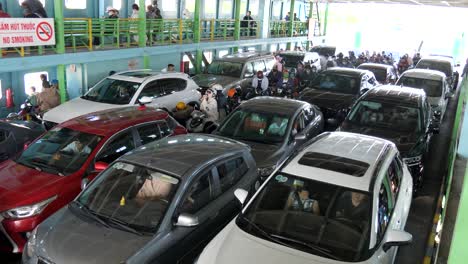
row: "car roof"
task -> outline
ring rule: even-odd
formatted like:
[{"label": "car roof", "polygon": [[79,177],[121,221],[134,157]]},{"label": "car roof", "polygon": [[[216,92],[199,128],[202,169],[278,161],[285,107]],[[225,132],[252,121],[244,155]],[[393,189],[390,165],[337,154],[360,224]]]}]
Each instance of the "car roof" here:
[{"label": "car roof", "polygon": [[282,54],[293,55],[300,55],[311,54],[315,53],[317,54],[316,52],[302,51],[283,51],[278,54],[280,57]]},{"label": "car roof", "polygon": [[364,67],[375,68],[384,69],[393,68],[393,66],[391,65],[375,63],[363,63],[358,66],[358,69],[360,69],[360,67]]},{"label": "car roof", "polygon": [[[315,138],[311,144],[304,148],[280,170],[285,173],[349,188],[365,191],[370,191],[372,183],[377,176],[376,171],[379,167],[380,161],[386,158],[385,154],[389,147],[395,148],[395,145],[389,141],[380,138],[359,134],[344,132],[326,132]],[[342,170],[343,167],[360,170],[359,176],[351,175]],[[303,158],[310,159],[305,163]]]},{"label": "car roof", "polygon": [[81,131],[87,133],[95,134],[103,136],[110,136],[128,127],[143,123],[152,121],[163,120],[168,117],[168,112],[151,107],[127,106],[129,107],[116,108],[99,111],[79,116],[59,124],[59,126]]},{"label": "car roof", "polygon": [[436,70],[422,69],[412,69],[404,72],[401,76],[402,77],[409,77],[426,79],[435,80],[441,80],[446,77],[444,73]]},{"label": "car roof", "polygon": [[330,73],[342,75],[346,75],[354,77],[359,77],[367,73],[372,73],[368,70],[360,69],[356,69],[341,67],[333,67],[321,72],[324,73]]},{"label": "car roof", "polygon": [[449,57],[437,55],[432,55],[434,56],[426,56],[420,59],[418,63],[422,61],[429,61],[440,62],[444,62],[448,63],[453,64],[453,59]]},{"label": "car roof", "polygon": [[142,69],[138,70],[135,70],[120,72],[113,75],[107,77],[107,78],[112,79],[130,81],[140,83],[142,83],[148,79],[154,77],[168,75],[168,77],[187,77],[188,75],[184,73],[180,72],[160,72],[149,69]]},{"label": "car roof", "polygon": [[224,61],[237,62],[241,63],[259,58],[263,58],[268,57],[274,58],[272,54],[269,52],[244,52],[242,53],[228,54],[220,58],[215,60],[220,61]]},{"label": "car roof", "polygon": [[240,152],[251,151],[247,145],[231,139],[213,135],[195,134],[190,134],[176,136],[155,141],[140,147],[119,158],[121,160],[152,168],[159,171],[182,178],[190,175],[195,171],[199,170],[207,164],[216,160],[226,155],[233,155]]},{"label": "car roof", "polygon": [[407,87],[394,85],[383,85],[375,88],[371,89],[361,97],[362,100],[377,101],[391,101],[400,104],[415,106],[419,106],[423,100],[426,96],[424,90],[420,89]]},{"label": "car roof", "polygon": [[294,115],[297,111],[305,106],[310,104],[306,102],[292,99],[283,98],[267,96],[262,96],[260,97],[256,97],[241,103],[241,105],[237,108],[242,109],[246,109],[250,111],[259,112],[268,112],[281,114],[285,114],[289,116]]}]

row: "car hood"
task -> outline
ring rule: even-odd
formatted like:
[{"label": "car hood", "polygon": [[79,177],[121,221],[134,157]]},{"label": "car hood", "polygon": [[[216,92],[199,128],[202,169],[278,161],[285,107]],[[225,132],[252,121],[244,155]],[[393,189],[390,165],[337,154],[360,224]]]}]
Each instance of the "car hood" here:
[{"label": "car hood", "polygon": [[60,190],[61,186],[60,182],[64,180],[64,177],[43,172],[21,165],[11,160],[8,160],[0,164],[0,212],[21,206],[32,204],[36,203],[57,194]]},{"label": "car hood", "polygon": [[123,105],[109,104],[91,101],[80,98],[76,98],[72,100],[62,104],[48,111],[44,115],[43,120],[57,123],[61,123],[70,119],[86,114],[93,112],[109,109],[123,107],[128,105]]},{"label": "car hood", "polygon": [[65,207],[45,221],[40,227],[36,236],[42,241],[38,244],[37,253],[39,256],[47,259],[55,263],[67,263],[71,264],[86,263],[122,263],[153,238],[150,236],[140,236],[113,228],[107,228],[83,216],[83,219],[75,215],[70,208]]},{"label": "car hood", "polygon": [[210,74],[199,74],[195,76],[194,75],[193,79],[199,86],[203,88],[207,88],[216,83],[220,84],[226,89],[232,88],[232,87],[240,81],[240,79],[235,77],[218,75]]},{"label": "car hood", "polygon": [[406,157],[408,153],[417,143],[419,138],[419,134],[413,133],[407,133],[398,131],[394,131],[389,129],[381,129],[363,126],[354,125],[349,122],[345,121],[339,131],[343,131],[356,133],[383,138],[387,140],[392,141],[397,147],[402,156]]},{"label": "car hood", "polygon": [[277,165],[278,161],[282,160],[282,159],[285,154],[283,150],[280,145],[276,145],[259,143],[250,141],[238,140],[250,146],[251,148],[251,152],[257,164],[257,168],[269,167],[273,165]]},{"label": "car hood", "polygon": [[300,99],[309,103],[314,104],[322,108],[337,110],[349,108],[357,97],[355,95],[349,94],[338,93],[320,90],[314,89],[309,88],[300,94]]},{"label": "car hood", "polygon": [[337,262],[280,245],[267,241],[244,232],[232,221],[224,230],[215,237],[205,249],[199,259],[197,263],[212,264],[218,263],[229,264],[235,264],[239,263],[248,264],[264,263],[275,264],[282,264],[286,263],[291,264],[335,263]]}]

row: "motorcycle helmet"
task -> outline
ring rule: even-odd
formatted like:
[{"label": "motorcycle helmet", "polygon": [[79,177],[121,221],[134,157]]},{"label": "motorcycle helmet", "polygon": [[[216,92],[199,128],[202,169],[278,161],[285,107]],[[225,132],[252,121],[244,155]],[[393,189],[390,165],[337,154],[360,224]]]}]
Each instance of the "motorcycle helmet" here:
[{"label": "motorcycle helmet", "polygon": [[222,91],[223,89],[222,85],[218,84],[215,84],[210,87],[216,91]]},{"label": "motorcycle helmet", "polygon": [[217,92],[216,91],[213,87],[210,87],[209,90],[208,88],[206,92],[209,93],[211,93],[213,97],[216,97]]},{"label": "motorcycle helmet", "polygon": [[228,94],[227,94],[229,98],[235,97],[234,96],[236,93],[236,89],[235,88],[231,88],[230,90],[229,88]]},{"label": "motorcycle helmet", "polygon": [[186,109],[186,104],[183,102],[178,102],[176,106],[176,110],[182,110]]}]

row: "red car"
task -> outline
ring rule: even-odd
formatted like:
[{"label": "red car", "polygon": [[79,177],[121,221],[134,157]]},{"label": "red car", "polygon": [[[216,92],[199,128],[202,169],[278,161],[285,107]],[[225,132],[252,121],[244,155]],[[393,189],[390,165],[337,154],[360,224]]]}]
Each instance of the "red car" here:
[{"label": "red car", "polygon": [[115,159],[141,145],[169,136],[187,133],[186,129],[178,124],[167,112],[152,108],[135,106],[92,113],[75,118],[58,125],[34,141],[25,151],[15,158],[4,162],[0,164],[0,251],[21,253],[30,232],[41,222],[75,198],[81,190],[81,184],[94,177]]}]

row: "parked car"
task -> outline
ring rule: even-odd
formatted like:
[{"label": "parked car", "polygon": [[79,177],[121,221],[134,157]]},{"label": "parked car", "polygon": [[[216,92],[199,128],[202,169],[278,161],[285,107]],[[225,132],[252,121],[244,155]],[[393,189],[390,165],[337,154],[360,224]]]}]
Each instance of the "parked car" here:
[{"label": "parked car", "polygon": [[313,46],[310,50],[310,52],[315,52],[319,54],[320,58],[321,69],[323,70],[327,69],[327,64],[329,60],[333,56],[335,55],[336,51],[336,47],[334,46],[320,45],[316,45],[318,46]]},{"label": "parked car", "polygon": [[118,159],[83,191],[70,205],[52,216],[42,224],[33,232],[23,255],[23,263],[37,263],[38,259],[51,263],[191,263],[213,236],[233,219],[240,209],[233,192],[237,188],[251,188],[256,178],[256,167],[248,146],[226,138],[196,134],[184,136],[177,136],[148,144]]},{"label": "parked car", "polygon": [[187,104],[199,104],[200,96],[197,85],[187,74],[176,72],[156,72],[149,70],[137,70],[118,73],[107,77],[99,82],[84,95],[69,101],[54,108],[45,113],[43,117],[47,130],[57,124],[78,116],[92,112],[108,109],[118,108],[137,104],[139,99],[145,96],[153,98],[153,100],[150,106],[167,110],[171,110],[175,108],[176,104],[181,101]]},{"label": "parked car", "polygon": [[0,242],[0,249],[16,253],[21,252],[29,234],[39,223],[74,199],[81,190],[81,185],[96,176],[103,168],[120,156],[141,145],[172,135],[185,134],[186,130],[164,111],[148,107],[131,107],[107,110],[80,116],[58,125],[37,139],[20,155],[14,159],[6,161],[0,164]]},{"label": "parked car", "polygon": [[305,64],[310,64],[311,68],[317,72],[322,70],[322,68],[320,62],[320,57],[318,53],[316,52],[291,51],[290,51],[286,51],[279,53],[279,56],[283,59],[285,68],[289,71],[289,70],[297,67],[298,62],[302,62],[305,66]]},{"label": "parked car", "polygon": [[432,122],[432,118],[431,107],[424,91],[420,89],[411,88],[392,85],[385,85],[374,89],[368,92],[359,99],[353,107],[341,126],[338,130],[364,134],[388,139],[396,144],[413,177],[413,181],[415,185],[414,190],[417,191],[422,185],[425,160],[433,133],[437,133]]},{"label": "parked car", "polygon": [[227,90],[240,86],[245,95],[247,88],[251,86],[252,80],[257,71],[263,71],[265,76],[270,72],[276,62],[275,58],[271,53],[261,52],[243,52],[245,53],[230,54],[218,59],[214,59],[212,63],[207,68],[205,73],[197,75],[193,77],[194,81],[201,87],[202,93],[212,85],[216,83],[222,85],[224,89],[224,94],[227,94]]},{"label": "parked car", "polygon": [[380,84],[393,84],[397,81],[398,77],[397,71],[396,70],[394,66],[385,64],[373,63],[362,63],[364,64],[360,64],[357,68],[359,69],[368,70],[372,72],[377,80]]},{"label": "parked car", "polygon": [[454,91],[457,87],[459,78],[459,74],[454,68],[455,66],[452,57],[435,55],[436,56],[430,56],[424,57],[419,61],[415,67],[417,69],[428,69],[440,71],[446,75],[447,81],[452,89]]},{"label": "parked car", "polygon": [[302,101],[275,97],[267,97],[263,96],[254,98],[244,102],[240,105],[228,116],[214,133],[219,135],[237,140],[246,143],[250,146],[258,168],[258,174],[261,180],[266,179],[279,164],[283,161],[299,146],[323,131],[324,123],[323,116],[318,107]]},{"label": "parked car", "polygon": [[0,120],[0,162],[4,161],[12,157],[23,150],[25,146],[34,140],[46,131],[45,130],[42,125],[41,125],[36,122],[29,121],[9,120]]},{"label": "parked car", "polygon": [[334,129],[343,121],[351,106],[355,101],[361,95],[378,84],[373,73],[369,71],[364,70],[335,67],[322,72],[311,82],[310,86],[302,91],[299,96],[299,99],[319,106],[326,120],[327,125],[327,129]]},{"label": "parked car", "polygon": [[420,69],[412,69],[404,72],[398,81],[396,85],[422,89],[424,90],[431,106],[433,117],[434,129],[440,129],[444,117],[448,102],[448,98],[453,95],[451,93],[451,88],[444,73],[439,71]]},{"label": "parked car", "polygon": [[246,201],[247,190],[235,190],[236,197],[245,205],[239,216],[222,230],[206,247],[198,259],[199,264],[269,263],[273,264],[292,263],[296,264],[327,263],[393,263],[398,247],[411,243],[412,235],[404,231],[408,216],[412,199],[412,179],[407,167],[402,161],[395,145],[387,140],[351,133],[334,132],[322,134],[293,156],[266,181],[250,200]]}]

